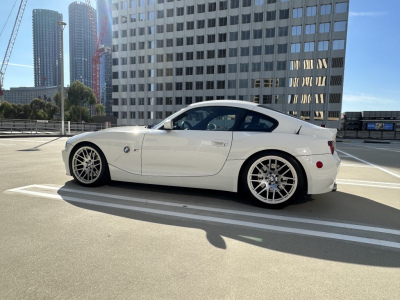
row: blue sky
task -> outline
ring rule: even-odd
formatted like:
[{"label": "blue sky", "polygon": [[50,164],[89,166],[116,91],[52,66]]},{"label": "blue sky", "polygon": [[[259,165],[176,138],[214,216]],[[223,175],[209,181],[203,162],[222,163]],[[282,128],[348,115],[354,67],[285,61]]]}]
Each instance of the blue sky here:
[{"label": "blue sky", "polygon": [[[398,32],[400,27],[400,20],[398,16],[400,9],[400,0],[350,0],[350,11],[347,47],[343,105],[342,111],[385,110],[400,110],[400,85],[397,74],[400,68],[400,36]],[[73,0],[28,0],[27,6],[6,74],[3,87],[33,86],[33,70],[32,27],[31,22],[33,9],[51,9],[62,13],[65,20],[68,24],[68,6]],[[0,38],[0,58],[2,62],[14,22],[20,0],[16,0],[17,4]],[[0,9],[0,31],[2,30],[6,19],[10,12],[15,0],[3,0]],[[69,84],[68,25],[64,32],[65,84]],[[95,1],[91,0],[93,6]]]}]

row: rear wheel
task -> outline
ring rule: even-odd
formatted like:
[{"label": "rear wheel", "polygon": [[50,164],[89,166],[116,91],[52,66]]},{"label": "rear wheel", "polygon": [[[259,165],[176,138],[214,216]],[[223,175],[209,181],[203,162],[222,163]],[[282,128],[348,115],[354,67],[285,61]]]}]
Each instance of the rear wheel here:
[{"label": "rear wheel", "polygon": [[301,194],[304,184],[304,177],[301,169],[299,165],[293,158],[286,154],[280,152],[273,151],[269,152],[263,152],[256,155],[247,161],[242,174],[242,178],[241,182],[244,189],[257,203],[269,208],[280,207],[287,204],[292,200],[296,198]]},{"label": "rear wheel", "polygon": [[82,144],[74,150],[71,154],[70,167],[71,173],[76,181],[80,184],[86,186],[97,186],[102,185],[107,183],[109,179],[109,172],[107,163],[105,158],[103,154],[100,149],[96,146],[91,144]]}]

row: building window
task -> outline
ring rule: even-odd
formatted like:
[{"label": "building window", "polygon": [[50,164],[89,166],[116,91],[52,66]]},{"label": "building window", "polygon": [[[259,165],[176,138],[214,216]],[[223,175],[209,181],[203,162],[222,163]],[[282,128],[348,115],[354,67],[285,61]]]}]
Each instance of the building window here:
[{"label": "building window", "polygon": [[243,0],[242,6],[244,7],[248,7],[251,6],[251,2],[253,1],[249,0]]},{"label": "building window", "polygon": [[240,79],[239,82],[239,88],[248,88],[248,79]]},{"label": "building window", "polygon": [[251,79],[251,88],[260,88],[261,84],[261,79]]},{"label": "building window", "polygon": [[287,67],[286,61],[278,61],[277,64],[277,70],[286,70],[286,65]]},{"label": "building window", "polygon": [[207,68],[207,74],[214,74],[214,66],[213,65],[211,66],[207,66],[206,70]]},{"label": "building window", "polygon": [[307,6],[306,12],[306,16],[314,16],[316,15],[317,7],[318,6],[309,6],[308,8]]},{"label": "building window", "polygon": [[326,76],[316,76],[315,79],[315,85],[318,86],[326,86]]},{"label": "building window", "polygon": [[329,41],[319,41],[318,44],[318,51],[325,51],[329,50]]},{"label": "building window", "polygon": [[318,59],[317,62],[317,69],[326,69],[328,66],[328,59],[324,58],[320,59]]},{"label": "building window", "polygon": [[[208,28],[212,28],[216,26],[216,20],[214,17],[214,19],[210,19],[206,20],[208,21]],[[209,4],[211,4],[210,2]]]},{"label": "building window", "polygon": [[176,31],[183,31],[184,27],[184,23],[177,23],[176,26]]},{"label": "building window", "polygon": [[196,54],[196,59],[204,59],[204,51],[197,51]]},{"label": "building window", "polygon": [[197,5],[197,13],[204,13],[205,11],[205,4],[201,4]]},{"label": "building window", "polygon": [[335,50],[340,50],[344,49],[345,45],[345,40],[333,40],[333,44],[332,49]]},{"label": "building window", "polygon": [[202,90],[203,88],[203,82],[202,81],[198,81],[197,83],[196,81],[196,90]]},{"label": "building window", "polygon": [[235,89],[236,87],[236,80],[228,80],[228,89]]},{"label": "building window", "polygon": [[273,85],[273,78],[265,78],[263,81],[263,86],[266,88],[271,88]]},{"label": "building window", "polygon": [[196,69],[196,75],[202,75],[204,72],[204,67],[202,66],[197,66]]},{"label": "building window", "polygon": [[267,11],[266,14],[266,19],[267,21],[271,21],[276,20],[276,12],[275,10],[273,11]]},{"label": "building window", "polygon": [[198,20],[197,23],[197,28],[200,29],[205,28],[205,20]]},{"label": "building window", "polygon": [[289,80],[289,87],[299,87],[299,78],[297,77],[290,77]]},{"label": "building window", "polygon": [[176,68],[175,71],[176,76],[183,76],[183,68]]},{"label": "building window", "polygon": [[303,77],[302,85],[303,87],[306,86],[312,86],[313,84],[313,77],[309,76],[305,76],[307,77]]},{"label": "building window", "polygon": [[262,29],[258,29],[260,30],[253,30],[253,39],[261,39],[262,37]]},{"label": "building window", "polygon": [[290,63],[290,70],[299,70],[300,68],[300,60],[291,60]]},{"label": "building window", "polygon": [[278,54],[288,53],[287,52],[287,44],[278,44]]},{"label": "building window", "polygon": [[306,30],[306,34],[314,34],[315,32],[316,25],[314,24],[308,24],[307,26],[306,24],[305,32]]},{"label": "building window", "polygon": [[262,50],[262,46],[253,46],[253,55],[261,55]]},{"label": "building window", "polygon": [[305,43],[304,44],[304,52],[310,52],[314,51],[314,48],[315,42],[307,42]]},{"label": "building window", "polygon": [[217,89],[225,89],[225,81],[224,80],[222,81],[217,81]]},{"label": "building window", "polygon": [[341,111],[328,111],[328,120],[334,121],[338,121],[339,120],[340,112]]},{"label": "building window", "polygon": [[237,41],[238,39],[238,32],[231,32],[230,31],[229,36],[230,41]]},{"label": "building window", "polygon": [[321,103],[325,103],[325,95],[323,94],[315,94],[315,103],[319,104]]},{"label": "building window", "polygon": [[230,25],[237,25],[239,22],[239,16],[237,15],[235,16],[231,16],[230,19]]},{"label": "building window", "polygon": [[218,52],[218,58],[225,58],[226,56],[226,49],[219,49]]},{"label": "building window", "polygon": [[320,23],[319,32],[322,33],[328,33],[330,30],[330,23]]},{"label": "building window", "polygon": [[270,54],[274,54],[274,45],[266,45],[265,48],[265,53],[266,55]]},{"label": "building window", "polygon": [[261,62],[256,62],[258,63],[252,63],[252,72],[260,72],[261,70]]},{"label": "building window", "polygon": [[332,58],[332,68],[340,68],[344,67],[344,58],[342,57],[338,57],[340,58]]},{"label": "building window", "polygon": [[237,48],[229,48],[229,57],[237,57]]},{"label": "building window", "polygon": [[186,75],[193,75],[193,67],[186,67]]},{"label": "building window", "polygon": [[206,89],[214,89],[214,81],[206,81]]},{"label": "building window", "polygon": [[207,35],[207,39],[208,41],[206,42],[211,43],[215,43],[215,34],[213,34],[209,35],[211,34]]},{"label": "building window", "polygon": [[275,28],[266,28],[266,38],[270,38],[275,37]]},{"label": "building window", "polygon": [[330,81],[330,85],[333,86],[341,86],[343,83],[343,76],[331,76]]},{"label": "building window", "polygon": [[176,15],[179,16],[183,16],[184,14],[184,7],[178,7],[176,10]]},{"label": "building window", "polygon": [[240,50],[240,56],[249,56],[249,47],[241,47]]},{"label": "building window", "polygon": [[286,85],[286,78],[276,78],[276,87],[285,87]]},{"label": "building window", "polygon": [[187,6],[187,14],[189,15],[194,14],[194,6]]},{"label": "building window", "polygon": [[344,3],[336,3],[335,8],[335,13],[346,13],[347,11],[347,6],[348,6],[347,2],[342,2]]},{"label": "building window", "polygon": [[302,16],[302,8],[294,8],[292,12],[293,18],[301,18]]},{"label": "building window", "polygon": [[303,26],[292,26],[292,35],[294,36],[298,35],[301,35],[302,27]]},{"label": "building window", "polygon": [[231,0],[230,3],[230,8],[235,9],[233,8],[238,8],[239,6],[239,0]]},{"label": "building window", "polygon": [[326,15],[331,13],[331,4],[327,5],[321,5],[321,15]]},{"label": "building window", "polygon": [[251,19],[251,15],[249,14],[242,14],[242,24],[245,24],[250,23]]},{"label": "building window", "polygon": [[215,58],[215,50],[207,50],[207,59],[211,59]]},{"label": "building window", "polygon": [[279,19],[288,19],[289,17],[289,9],[284,9],[286,10],[279,10]]},{"label": "building window", "polygon": [[218,42],[226,42],[227,37],[225,36],[227,36],[226,33],[222,33],[218,34]]},{"label": "building window", "polygon": [[227,17],[222,17],[224,18],[219,18],[219,26],[227,26]]},{"label": "building window", "polygon": [[241,63],[240,66],[240,72],[245,73],[249,72],[249,63]]},{"label": "building window", "polygon": [[341,103],[341,94],[329,94],[329,103]]},{"label": "building window", "polygon": [[192,90],[193,88],[193,83],[191,82],[186,82],[186,86],[185,84],[186,90]]},{"label": "building window", "polygon": [[237,71],[237,65],[235,64],[229,64],[228,67],[228,73],[236,73]]},{"label": "building window", "polygon": [[263,20],[263,12],[259,12],[261,13],[254,13],[254,22],[262,22]]},{"label": "building window", "polygon": [[176,82],[175,85],[175,90],[182,90],[183,85],[182,82]]},{"label": "building window", "polygon": [[288,36],[288,26],[284,26],[286,27],[279,27],[278,30],[278,35],[279,37]]},{"label": "building window", "polygon": [[186,29],[189,30],[193,30],[194,28],[194,21],[189,21],[191,22],[187,22],[186,25]]},{"label": "building window", "polygon": [[176,97],[175,100],[175,104],[178,105],[182,105],[182,97]]},{"label": "building window", "polygon": [[241,40],[249,40],[250,38],[250,30],[246,31],[241,31]]},{"label": "building window", "polygon": [[274,62],[264,62],[264,71],[273,71]]},{"label": "building window", "polygon": [[346,29],[346,21],[341,21],[339,22],[334,22],[334,31],[336,32],[345,31]]},{"label": "building window", "polygon": [[212,3],[208,3],[208,12],[216,11],[216,3],[214,2]]}]

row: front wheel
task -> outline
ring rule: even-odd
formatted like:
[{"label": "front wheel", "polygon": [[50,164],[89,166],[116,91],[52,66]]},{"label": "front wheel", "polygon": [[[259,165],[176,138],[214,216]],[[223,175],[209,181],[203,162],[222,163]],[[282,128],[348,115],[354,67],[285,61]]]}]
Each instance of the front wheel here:
[{"label": "front wheel", "polygon": [[97,186],[101,185],[106,184],[109,179],[109,172],[107,163],[105,158],[103,154],[100,149],[96,146],[91,144],[83,144],[73,150],[71,154],[70,167],[71,173],[76,181],[80,184],[84,186]]},{"label": "front wheel", "polygon": [[278,207],[288,204],[288,202],[298,197],[302,191],[304,186],[304,178],[303,173],[298,163],[291,157],[284,153],[273,151],[268,152],[263,152],[256,155],[246,162],[242,175],[241,182],[245,192],[253,198],[257,203],[269,208]]}]

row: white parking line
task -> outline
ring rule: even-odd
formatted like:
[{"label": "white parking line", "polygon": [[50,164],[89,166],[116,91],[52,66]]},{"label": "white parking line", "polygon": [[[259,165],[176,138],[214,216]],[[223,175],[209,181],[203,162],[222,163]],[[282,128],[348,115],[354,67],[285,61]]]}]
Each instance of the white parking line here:
[{"label": "white parking line", "polygon": [[375,167],[367,165],[357,164],[347,164],[341,163],[340,166],[343,167],[353,167],[368,168],[375,168]]},{"label": "white parking line", "polygon": [[51,139],[45,141],[41,140],[32,140],[31,138],[29,139],[24,140],[12,139],[0,139],[0,141],[15,142],[27,142],[38,143],[42,143],[50,141]]},{"label": "white parking line", "polygon": [[[275,215],[271,214],[257,213],[225,209],[201,206],[185,204],[186,209],[191,209],[223,213],[246,216],[286,221],[319,225],[336,227],[360,230],[400,235],[400,230],[396,230],[376,227],[352,224],[335,222],[317,220],[311,219],[291,217]],[[14,189],[8,190],[10,192],[16,192],[28,194],[37,192],[25,191],[29,188],[35,188],[46,189],[56,191],[61,191],[94,196],[134,202],[145,203],[181,208],[184,204],[153,200],[144,199],[133,197],[124,196],[107,194],[87,191],[65,188],[60,188],[52,186],[38,185],[31,185]]]},{"label": "white parking line", "polygon": [[131,206],[90,200],[73,197],[56,195],[38,192],[29,191],[22,189],[15,189],[10,191],[55,199],[79,203],[83,203],[88,204],[105,207],[109,207],[133,211],[145,212],[160,215],[177,217],[195,220],[197,220],[248,227],[288,233],[293,234],[297,234],[316,237],[320,237],[366,244],[382,246],[400,249],[400,243],[383,240],[373,239],[347,235],[310,230],[286,227],[263,224],[251,222],[228,219],[215,217],[168,211],[163,210]]},{"label": "white parking line", "polygon": [[384,172],[388,173],[389,174],[398,178],[400,178],[400,175],[384,168],[369,162],[365,160],[359,158],[343,151],[341,150],[337,150],[337,151],[345,154],[352,158],[362,162],[369,165],[377,168]]}]

